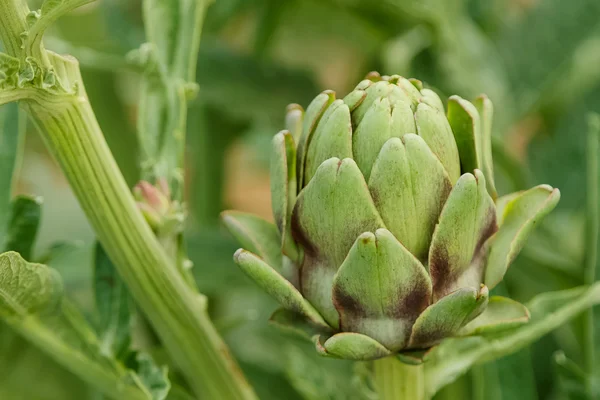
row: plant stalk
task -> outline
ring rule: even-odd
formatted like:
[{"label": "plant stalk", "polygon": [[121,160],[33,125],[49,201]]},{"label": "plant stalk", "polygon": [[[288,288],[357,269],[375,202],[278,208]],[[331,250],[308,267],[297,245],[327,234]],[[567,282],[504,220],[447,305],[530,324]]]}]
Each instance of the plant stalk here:
[{"label": "plant stalk", "polygon": [[86,97],[79,96],[76,102],[69,103],[60,108],[47,109],[37,103],[26,103],[26,108],[30,113],[49,149],[61,166],[101,242],[137,302],[158,333],[167,349],[197,395],[209,399],[252,399],[254,395],[208,317],[200,295],[191,290],[164,251],[139,211],[123,177],[105,141],[92,109]]},{"label": "plant stalk", "polygon": [[380,400],[429,400],[425,393],[425,378],[423,365],[410,365],[403,363],[393,356],[374,361],[374,383]]},{"label": "plant stalk", "polygon": [[[591,285],[595,282],[596,274],[600,217],[599,172],[599,165],[598,161],[600,148],[600,115],[592,114],[589,118],[589,123],[587,139],[587,169],[586,222],[586,234],[584,278],[584,284]],[[586,374],[586,390],[588,398],[593,399],[595,395],[593,388],[593,380],[595,376],[595,351],[594,328],[594,313],[592,308],[586,310],[583,317],[584,329],[583,347],[584,367]]]}]

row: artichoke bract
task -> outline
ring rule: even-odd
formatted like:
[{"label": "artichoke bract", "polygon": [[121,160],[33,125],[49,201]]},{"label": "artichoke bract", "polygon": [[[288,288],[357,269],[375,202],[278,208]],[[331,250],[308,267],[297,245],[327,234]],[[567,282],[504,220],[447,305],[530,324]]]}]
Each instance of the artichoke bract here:
[{"label": "artichoke bract", "polygon": [[497,198],[491,152],[492,102],[482,95],[472,103],[457,96],[449,97],[446,108],[436,93],[415,80],[372,73],[342,100],[329,90],[318,95],[304,111],[299,105],[289,105],[286,120],[287,129],[274,136],[271,165],[271,184],[274,225],[256,216],[229,210],[222,214],[225,224],[243,246],[234,256],[236,264],[284,307],[273,314],[272,322],[296,329],[311,337],[321,355],[367,361],[398,353],[402,359],[411,361],[446,337],[494,333],[526,323],[530,315],[524,306],[507,298],[489,295],[489,290],[499,283],[535,225],[556,206],[561,193],[547,185]]}]

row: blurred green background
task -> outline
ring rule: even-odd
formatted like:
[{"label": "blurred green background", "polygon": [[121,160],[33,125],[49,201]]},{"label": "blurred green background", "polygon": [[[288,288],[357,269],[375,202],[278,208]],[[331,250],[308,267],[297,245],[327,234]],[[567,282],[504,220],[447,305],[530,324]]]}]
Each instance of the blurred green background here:
[{"label": "blurred green background", "polygon": [[[419,78],[446,97],[453,93],[469,99],[486,92],[495,105],[494,148],[495,166],[500,195],[544,182],[561,189],[562,198],[557,210],[543,223],[508,273],[502,289],[523,303],[538,293],[581,285],[584,254],[585,150],[588,112],[600,110],[600,2],[596,0],[446,0],[398,1],[386,0],[217,0],[209,9],[202,36],[197,75],[200,91],[189,112],[186,178],[188,215],[187,246],[201,290],[209,297],[212,317],[262,399],[376,399],[369,387],[363,365],[319,359],[308,346],[276,330],[265,322],[277,306],[234,266],[231,257],[237,245],[219,224],[219,211],[230,208],[253,212],[271,220],[268,163],[271,136],[281,129],[286,105],[293,102],[305,106],[320,91],[329,87],[343,97],[370,70]],[[61,19],[46,37],[47,48],[79,58],[87,90],[105,136],[129,184],[134,185],[139,175],[138,150],[135,123],[141,70],[127,62],[126,54],[144,42],[140,0],[99,0]],[[95,237],[56,163],[48,155],[32,125],[28,127],[25,153],[17,192],[43,196],[44,208],[36,252],[38,259],[59,243],[64,251],[49,264],[60,271],[70,296],[88,312],[92,312],[92,249]],[[561,328],[523,352],[476,368],[437,396],[441,399],[568,399],[580,397],[581,327],[578,322]],[[94,399],[96,395],[77,379],[17,337],[0,341],[0,399]],[[556,362],[556,351],[562,351],[572,362]]]}]

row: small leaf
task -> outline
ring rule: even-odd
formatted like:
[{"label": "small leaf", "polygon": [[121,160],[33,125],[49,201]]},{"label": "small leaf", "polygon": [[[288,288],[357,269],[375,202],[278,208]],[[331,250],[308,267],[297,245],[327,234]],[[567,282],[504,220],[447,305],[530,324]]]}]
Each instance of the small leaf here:
[{"label": "small leaf", "polygon": [[167,398],[171,388],[171,384],[168,378],[168,372],[165,366],[161,367],[157,366],[152,358],[146,352],[138,352],[135,359],[137,365],[135,374],[132,373],[130,376],[133,382],[141,386],[148,394],[150,400],[163,400]]},{"label": "small leaf", "polygon": [[430,89],[425,88],[421,90],[422,97],[422,101],[430,106],[435,108],[441,112],[445,113],[444,105],[437,93]]},{"label": "small leaf", "polygon": [[429,257],[429,265],[434,291],[434,301],[457,289],[467,287],[477,289],[483,280],[485,255],[484,246],[485,241],[497,231],[496,216],[494,204],[486,189],[485,179],[480,170],[475,170],[475,177],[468,172],[460,178],[454,187],[443,209],[433,236]]},{"label": "small leaf", "polygon": [[304,177],[306,158],[309,144],[316,127],[325,111],[335,100],[335,93],[332,91],[324,91],[316,97],[308,106],[304,115],[302,133],[297,144],[297,165],[296,170],[298,175],[297,179],[299,192],[306,185]]},{"label": "small leaf", "polygon": [[17,252],[8,252],[0,255],[0,317],[18,316],[23,318],[30,314],[42,313],[45,311],[55,309],[62,298],[63,290],[62,282],[57,272],[41,264],[27,263]]},{"label": "small leaf", "polygon": [[94,262],[94,289],[96,308],[100,317],[97,331],[100,343],[101,350],[103,354],[117,358],[122,358],[125,354],[131,341],[131,327],[132,319],[130,307],[130,295],[125,285],[108,256],[100,244],[96,243]]},{"label": "small leaf", "polygon": [[290,332],[310,341],[315,335],[326,334],[331,334],[332,332],[321,325],[318,325],[313,323],[302,315],[298,313],[281,308],[280,308],[271,315],[269,322],[283,331]]},{"label": "small leaf", "polygon": [[498,199],[498,220],[500,227],[498,231],[489,241],[489,252],[485,276],[485,282],[491,289],[501,281],[508,268],[522,249],[527,238],[539,221],[554,209],[560,198],[560,193],[558,189],[554,189],[546,185],[541,185],[526,191],[509,195]]},{"label": "small leaf", "polygon": [[275,135],[272,141],[272,150],[270,164],[270,181],[272,205],[274,218],[282,238],[282,252],[295,261],[299,258],[297,247],[291,235],[290,219],[296,199],[297,188],[296,175],[296,149],[294,139],[292,135],[289,131],[282,131]]},{"label": "small leaf", "polygon": [[487,304],[488,300],[488,289],[484,287],[478,291],[471,288],[464,288],[457,290],[441,299],[427,308],[417,319],[412,328],[412,333],[410,339],[409,347],[415,349],[425,348],[430,347],[438,343],[443,339],[453,336],[471,319],[482,312]]},{"label": "small leaf", "polygon": [[234,260],[238,266],[262,288],[286,309],[301,314],[305,316],[316,324],[327,327],[327,325],[321,316],[293,285],[260,258],[250,252],[240,249],[234,254]]},{"label": "small leaf", "polygon": [[272,224],[255,215],[236,211],[224,211],[221,215],[222,220],[228,229],[238,241],[242,247],[258,255],[264,259],[266,263],[280,272],[282,268],[282,260],[280,246],[281,240],[276,227]]},{"label": "small leaf", "polygon": [[453,132],[460,157],[461,168],[463,173],[472,172],[476,169],[482,169],[482,136],[480,118],[478,111],[474,105],[458,96],[454,95],[449,98],[447,117]]},{"label": "small leaf", "polygon": [[485,310],[482,314],[461,329],[461,335],[471,335],[494,334],[505,330],[509,330],[520,326],[528,322],[530,317],[529,312],[525,306],[511,299],[499,296],[492,296]]},{"label": "small leaf", "polygon": [[479,114],[481,138],[481,169],[486,178],[487,188],[489,193],[495,200],[497,196],[495,185],[495,180],[493,167],[492,150],[492,130],[493,108],[491,100],[486,95],[479,95],[473,103]]},{"label": "small leaf", "polygon": [[321,355],[345,359],[347,360],[364,361],[373,360],[391,355],[391,352],[378,342],[370,337],[357,333],[344,332],[333,335],[322,343],[318,337],[316,343],[317,350]]},{"label": "small leaf", "polygon": [[353,157],[365,178],[368,181],[374,163],[383,145],[391,136],[391,109],[389,99],[385,97],[380,99],[375,100],[352,135],[352,151]]},{"label": "small leaf", "polygon": [[438,110],[424,103],[419,103],[415,115],[417,132],[425,141],[444,166],[453,184],[457,181],[460,176],[460,160],[457,146],[451,128],[445,115]]},{"label": "small leaf", "polygon": [[19,196],[13,200],[10,219],[4,245],[5,250],[17,251],[24,259],[31,259],[33,247],[37,233],[41,215],[41,198],[36,198],[25,196]]},{"label": "small leaf", "polygon": [[309,183],[319,166],[328,159],[334,157],[341,159],[348,158],[352,158],[352,130],[350,112],[349,108],[342,100],[338,99],[332,103],[323,115],[313,135],[309,145],[305,163],[304,182],[305,187]]}]

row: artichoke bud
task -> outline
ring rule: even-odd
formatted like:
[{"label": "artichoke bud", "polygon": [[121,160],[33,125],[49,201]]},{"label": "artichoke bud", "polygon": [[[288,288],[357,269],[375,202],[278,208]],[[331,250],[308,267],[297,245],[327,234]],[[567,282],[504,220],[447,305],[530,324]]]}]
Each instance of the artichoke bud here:
[{"label": "artichoke bud", "polygon": [[141,181],[133,188],[133,194],[139,209],[146,220],[151,227],[157,234],[164,235],[170,235],[180,233],[183,227],[184,213],[180,202],[171,199],[171,192],[165,179],[158,179],[155,185],[145,181]]},{"label": "artichoke bud", "polygon": [[226,224],[247,250],[236,253],[235,262],[284,307],[271,317],[278,325],[292,325],[302,320],[302,332],[310,325],[318,353],[339,358],[365,360],[426,349],[448,337],[492,332],[515,326],[514,318],[507,322],[501,318],[505,309],[522,324],[529,318],[525,307],[509,299],[489,296],[489,292],[501,279],[536,223],[555,207],[560,197],[559,190],[544,185],[496,199],[491,158],[491,102],[484,96],[472,103],[456,96],[449,98],[447,111],[440,97],[417,80],[371,73],[341,100],[331,90],[320,93],[303,112],[298,104],[288,107],[285,130],[274,136],[271,163],[271,188],[275,226],[254,216],[229,211],[223,218]]}]

